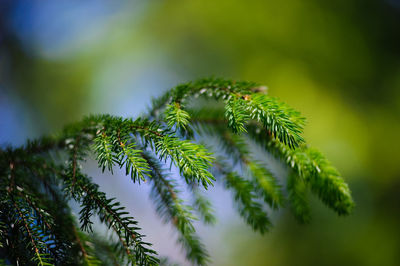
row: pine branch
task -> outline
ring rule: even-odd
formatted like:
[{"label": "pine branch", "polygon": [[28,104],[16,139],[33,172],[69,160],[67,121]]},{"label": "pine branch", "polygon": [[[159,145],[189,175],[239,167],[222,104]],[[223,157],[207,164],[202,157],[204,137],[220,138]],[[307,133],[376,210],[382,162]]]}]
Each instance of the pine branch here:
[{"label": "pine branch", "polygon": [[[135,121],[106,116],[103,122],[104,127],[110,131],[116,129],[122,135],[139,134],[145,144],[150,144],[160,158],[160,160],[170,159],[179,169],[181,173],[186,179],[200,182],[206,188],[211,184],[214,179],[208,170],[212,162],[211,154],[202,146],[191,142],[187,140],[182,140],[178,138],[172,133],[162,128],[162,126],[144,119],[139,119]],[[98,156],[100,166],[104,169],[109,166],[112,167],[113,163],[117,161],[121,166],[121,152],[118,159],[114,159],[113,154],[115,150],[107,149],[106,151],[100,143],[94,147]],[[131,160],[128,165],[133,167],[132,173],[137,173],[142,178],[144,173],[148,167],[139,157],[140,150],[133,150],[133,145],[129,149],[123,150],[123,154],[129,153]],[[118,135],[112,142],[113,137],[110,137],[109,145],[113,145],[113,142],[117,141]],[[102,156],[105,156],[109,159],[103,159]]]},{"label": "pine branch", "polygon": [[[140,156],[141,150],[136,150],[136,145],[133,143],[128,144],[120,141],[121,151],[117,156],[120,158],[120,165],[125,164],[126,168],[126,175],[129,175],[131,172],[131,177],[135,183],[136,179],[145,181],[145,175],[149,170],[149,166],[145,160]],[[126,157],[125,161],[123,164],[124,159],[125,155]]]},{"label": "pine branch", "polygon": [[166,222],[172,222],[181,236],[179,236],[179,241],[184,247],[186,251],[187,257],[189,260],[198,265],[204,265],[208,260],[208,255],[203,244],[201,243],[199,239],[195,234],[195,229],[193,225],[193,221],[198,219],[192,214],[192,208],[183,204],[183,200],[179,198],[178,194],[179,192],[176,188],[176,184],[171,180],[162,168],[157,159],[152,156],[149,152],[144,152],[142,155],[151,167],[152,170],[151,175],[152,186],[153,186],[151,195],[157,206],[157,211],[164,220]]},{"label": "pine branch", "polygon": [[[3,206],[6,211],[7,202],[11,202],[11,199],[18,204],[22,206],[21,209],[31,223],[34,228],[43,239],[46,243],[48,256],[52,258],[54,264],[58,264],[62,261],[66,261],[69,245],[67,234],[67,228],[64,226],[61,230],[60,221],[64,222],[70,214],[65,212],[65,208],[66,204],[64,199],[60,197],[60,193],[52,182],[55,180],[50,176],[51,170],[43,159],[27,154],[24,150],[18,149],[10,152],[8,158],[13,160],[13,169],[9,172],[12,177],[8,182],[7,190],[0,193],[5,196]],[[8,244],[4,247],[10,255],[9,260],[24,264],[28,262],[21,256],[17,256],[18,252],[18,245],[10,244],[13,240],[13,234],[11,234]],[[0,218],[8,220],[7,216],[15,211],[11,210],[2,214]],[[5,187],[1,181],[6,181],[0,178],[0,187]],[[9,224],[15,222],[7,222]]]},{"label": "pine branch", "polygon": [[93,245],[94,249],[94,253],[97,258],[102,262],[102,265],[111,265],[115,266],[124,265],[123,263],[125,263],[126,259],[127,259],[125,255],[118,254],[120,253],[124,253],[126,251],[121,251],[117,248],[121,245],[113,239],[105,239],[102,237],[96,234],[92,234],[90,237],[91,244]]},{"label": "pine branch", "polygon": [[185,110],[181,109],[181,108],[180,104],[176,103],[167,106],[165,112],[165,118],[167,122],[168,127],[171,128],[175,126],[179,129],[184,130],[186,130],[187,125],[189,124],[190,116]]},{"label": "pine branch", "polygon": [[267,138],[259,134],[257,130],[253,129],[249,133],[254,140],[261,145],[272,154],[286,163],[288,167],[292,169],[297,176],[297,178],[301,178],[322,201],[340,215],[346,215],[350,214],[354,206],[354,203],[352,199],[350,189],[338,172],[322,154],[317,150],[304,145],[295,150],[288,149],[286,146],[273,139]]},{"label": "pine branch", "polygon": [[270,207],[274,209],[278,209],[279,207],[284,205],[285,199],[282,193],[281,188],[276,179],[270,171],[264,167],[260,163],[252,162],[247,162],[248,168],[253,179],[253,185],[258,193],[263,197],[265,202],[269,204]]},{"label": "pine branch", "polygon": [[211,167],[213,158],[209,152],[202,146],[186,140],[180,140],[174,137],[165,136],[161,139],[155,140],[155,152],[159,155],[160,159],[165,161],[168,157],[178,168],[187,181],[197,181],[203,185],[207,189],[208,185],[213,185],[212,181],[216,180],[208,170]]},{"label": "pine branch", "polygon": [[238,205],[238,209],[240,214],[245,220],[253,229],[253,230],[258,231],[262,234],[269,230],[272,225],[269,219],[267,214],[263,210],[261,204],[257,202],[257,197],[254,193],[252,184],[251,183],[234,172],[226,173],[225,180],[225,185],[228,189],[232,189],[234,193],[234,198]]},{"label": "pine branch", "polygon": [[254,192],[264,198],[264,200],[271,208],[276,209],[283,205],[285,200],[281,190],[281,187],[272,173],[252,156],[246,141],[242,136],[237,135],[233,135],[229,132],[225,130],[221,135],[221,143],[226,153],[232,157],[235,162],[240,162],[244,171],[244,173],[251,177]]},{"label": "pine branch", "polygon": [[222,99],[226,99],[226,115],[229,120],[229,125],[234,132],[244,132],[244,122],[247,118],[247,115],[263,124],[265,128],[281,141],[292,148],[296,147],[305,140],[301,136],[304,119],[300,117],[298,112],[289,107],[285,104],[280,102],[275,98],[270,97],[264,93],[258,92],[260,87],[258,84],[250,82],[238,82],[227,80],[210,78],[212,79],[205,79],[192,83],[183,84],[176,87],[165,95],[160,98],[166,102],[156,102],[152,113],[154,113],[164,105],[170,103],[174,103],[179,105],[186,101],[191,97],[198,97],[199,95],[211,97],[218,100]]},{"label": "pine branch", "polygon": [[311,219],[310,215],[310,211],[307,194],[308,194],[308,190],[306,185],[302,179],[298,177],[295,173],[291,172],[288,177],[287,188],[289,193],[288,197],[291,205],[291,208],[297,220],[301,223],[308,223]]},{"label": "pine branch", "polygon": [[304,140],[301,136],[302,130],[302,124],[295,123],[302,120],[295,116],[293,117],[294,112],[287,112],[286,105],[282,104],[275,99],[263,94],[251,96],[247,102],[247,110],[250,112],[251,118],[261,122],[268,131],[281,142],[292,148],[297,147],[299,144],[304,142]]},{"label": "pine branch", "polygon": [[[145,265],[155,265],[158,260],[154,256],[156,252],[146,247],[149,243],[142,242],[142,237],[138,232],[137,222],[131,217],[125,215],[129,213],[122,211],[126,208],[120,206],[120,202],[115,202],[114,199],[107,199],[103,192],[98,191],[98,186],[90,182],[86,176],[79,174],[79,180],[76,184],[72,184],[70,178],[64,177],[72,189],[70,192],[74,198],[82,204],[83,208],[81,211],[81,223],[84,229],[86,228],[90,228],[90,218],[93,212],[99,215],[100,219],[104,223],[115,232],[124,246],[131,263],[137,263]],[[130,247],[133,246],[134,253],[132,254]]]},{"label": "pine branch", "polygon": [[249,117],[247,113],[246,107],[242,101],[240,101],[232,99],[228,100],[225,106],[225,116],[228,121],[228,125],[232,130],[235,133],[247,132],[245,126],[249,119]]},{"label": "pine branch", "polygon": [[[286,190],[291,209],[300,222],[309,222],[310,212],[307,196],[309,190],[320,198],[323,203],[341,215],[349,215],[354,205],[348,186],[338,172],[320,152],[307,146],[301,135],[305,121],[300,113],[276,99],[266,94],[266,88],[252,82],[237,82],[225,79],[209,78],[179,85],[155,100],[147,115],[143,115],[134,120],[108,115],[91,115],[76,123],[69,125],[60,134],[39,138],[17,148],[8,147],[0,149],[0,254],[6,254],[5,261],[21,265],[36,263],[46,265],[53,263],[57,265],[153,265],[161,263],[148,243],[144,242],[136,221],[115,199],[107,197],[89,177],[81,172],[81,163],[94,153],[100,169],[112,172],[115,166],[125,169],[125,173],[137,184],[149,180],[152,187],[151,195],[161,218],[175,227],[179,235],[178,240],[184,248],[188,260],[193,264],[206,265],[210,260],[206,249],[196,234],[194,208],[205,224],[214,222],[210,203],[201,191],[213,185],[215,180],[211,172],[213,165],[215,174],[232,193],[239,213],[253,229],[264,233],[270,229],[271,224],[260,198],[273,209],[285,206],[282,189],[273,173],[255,155],[250,145],[255,143],[284,163],[288,169]],[[98,216],[118,240],[103,241],[92,234],[86,234],[76,229],[74,217],[68,205],[71,198],[80,203],[79,224],[83,230],[91,232],[93,217]],[[178,169],[193,200],[192,206],[182,201],[176,180],[168,174],[173,165]],[[222,156],[216,161],[210,150]],[[30,249],[26,252],[25,242],[29,244]],[[207,149],[200,141],[212,147]],[[170,162],[169,170],[163,167]],[[217,140],[220,145],[210,145]],[[241,167],[236,171],[237,164]]]},{"label": "pine branch", "polygon": [[[333,168],[327,159],[318,151],[303,145],[294,150],[282,143],[272,137],[270,133],[266,134],[260,125],[256,123],[247,124],[248,136],[255,141],[269,152],[284,161],[298,176],[298,178],[302,178],[307,185],[311,187],[313,192],[318,195],[325,204],[341,215],[346,215],[350,213],[354,206],[350,191],[347,185],[341,177],[337,170]],[[205,123],[208,125],[208,130],[216,134],[222,134],[223,130],[219,130],[223,121],[223,112],[220,110],[208,114],[200,109],[194,112],[198,117],[192,114],[192,119],[201,125]],[[286,107],[294,117],[299,117],[294,119],[303,120],[296,112]],[[232,152],[233,146],[227,145]]]},{"label": "pine branch", "polygon": [[90,247],[94,244],[90,242],[89,237],[88,237],[83,233],[79,231],[73,225],[73,232],[76,244],[78,245],[81,254],[82,260],[80,263],[85,266],[93,266],[102,265],[101,261],[97,259],[92,248]]},{"label": "pine branch", "polygon": [[99,131],[98,132],[97,136],[94,140],[94,143],[93,148],[95,151],[97,155],[96,159],[98,162],[99,166],[102,170],[103,173],[106,169],[113,173],[113,169],[114,163],[118,163],[118,161],[113,154],[113,145],[111,144],[111,140],[109,136],[107,136],[105,132]]},{"label": "pine branch", "polygon": [[46,253],[42,253],[43,250],[46,250],[45,244],[42,239],[40,232],[37,231],[39,230],[35,230],[34,220],[28,222],[29,213],[27,213],[20,209],[16,202],[14,200],[13,204],[21,222],[22,222],[25,229],[31,245],[33,249],[35,255],[36,256],[32,258],[32,261],[37,262],[38,265],[42,266],[53,265],[50,258],[48,258]]},{"label": "pine branch", "polygon": [[192,186],[192,191],[194,199],[194,201],[193,205],[197,211],[200,215],[204,223],[212,225],[216,223],[216,217],[215,217],[211,202],[204,196],[198,188],[197,186]]}]

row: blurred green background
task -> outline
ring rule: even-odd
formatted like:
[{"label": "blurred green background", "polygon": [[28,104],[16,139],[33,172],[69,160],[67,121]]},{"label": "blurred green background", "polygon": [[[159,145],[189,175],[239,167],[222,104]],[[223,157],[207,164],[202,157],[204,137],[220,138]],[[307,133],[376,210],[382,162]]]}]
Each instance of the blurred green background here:
[{"label": "blurred green background", "polygon": [[[195,0],[150,1],[64,0],[60,1],[2,0],[0,6],[0,143],[18,145],[31,138],[60,130],[65,123],[74,121],[89,113],[110,113],[125,116],[137,116],[150,104],[150,99],[178,83],[209,75],[255,81],[268,85],[270,93],[300,110],[309,120],[304,134],[307,141],[324,152],[350,184],[357,206],[352,216],[339,218],[313,198],[313,221],[308,225],[298,225],[286,210],[274,214],[275,228],[264,236],[253,233],[240,219],[233,209],[229,193],[222,193],[218,187],[208,193],[214,201],[219,221],[215,228],[200,227],[201,236],[209,247],[214,265],[400,265],[400,143],[398,139],[400,128],[400,0],[340,0],[336,1],[300,0],[273,1]],[[99,176],[97,180],[107,192],[121,198],[139,220],[145,233],[161,254],[185,265],[179,246],[170,245],[174,235],[170,227],[160,224],[145,193],[146,189],[139,188],[124,177]]]}]

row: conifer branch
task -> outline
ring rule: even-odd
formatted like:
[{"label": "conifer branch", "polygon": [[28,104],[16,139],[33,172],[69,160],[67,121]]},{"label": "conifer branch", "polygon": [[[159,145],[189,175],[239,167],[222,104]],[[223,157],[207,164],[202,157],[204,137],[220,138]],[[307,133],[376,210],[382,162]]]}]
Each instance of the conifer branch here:
[{"label": "conifer branch", "polygon": [[[99,216],[101,221],[106,223],[109,228],[112,228],[119,238],[124,247],[127,254],[133,264],[137,263],[145,265],[155,265],[158,260],[153,256],[156,252],[146,247],[149,243],[142,242],[142,236],[136,232],[138,230],[137,223],[132,217],[124,216],[129,213],[123,211],[125,207],[120,207],[120,202],[114,202],[114,199],[107,199],[104,193],[98,191],[97,185],[91,183],[87,177],[81,174],[80,175],[79,182],[72,186],[72,196],[83,204],[83,208],[81,211],[81,222],[84,228],[90,228],[90,217],[92,216],[91,212],[96,212]],[[134,246],[135,254],[131,255],[130,246]]]},{"label": "conifer branch", "polygon": [[269,230],[272,224],[267,214],[263,209],[261,204],[257,200],[257,195],[255,195],[254,188],[252,184],[247,180],[240,176],[238,173],[227,170],[233,168],[230,166],[221,159],[220,159],[218,164],[216,164],[217,168],[220,173],[224,178],[224,186],[227,188],[232,190],[237,207],[240,215],[243,217],[247,224],[251,226],[253,230],[258,231],[263,234]]},{"label": "conifer branch", "polygon": [[88,237],[83,233],[77,230],[75,226],[72,227],[76,244],[78,245],[82,261],[80,261],[81,264],[85,266],[95,266],[102,265],[102,263],[94,254],[94,252],[93,247],[90,246],[94,244],[90,242]]},{"label": "conifer branch", "polygon": [[[210,203],[201,190],[214,185],[215,178],[211,170],[227,189],[231,190],[239,213],[254,230],[264,233],[270,229],[271,224],[260,198],[274,210],[285,206],[285,193],[295,216],[302,223],[310,220],[310,210],[307,196],[309,191],[319,197],[322,202],[340,215],[348,215],[354,206],[349,187],[338,172],[320,152],[307,146],[301,134],[306,121],[300,113],[266,93],[266,88],[255,83],[209,78],[176,86],[154,101],[148,113],[135,119],[106,115],[91,115],[76,123],[68,126],[59,134],[28,141],[26,145],[16,148],[9,147],[0,149],[0,253],[7,256],[3,261],[21,264],[31,264],[33,260],[42,265],[91,265],[110,264],[157,265],[160,261],[138,231],[137,222],[115,199],[107,197],[89,177],[82,172],[80,163],[94,154],[100,170],[114,172],[114,167],[125,168],[125,172],[137,186],[148,179],[152,187],[151,197],[161,218],[175,227],[179,235],[177,240],[184,248],[188,260],[193,264],[206,265],[210,260],[207,250],[196,234],[194,223],[198,218],[193,214],[197,211],[204,223],[213,223],[215,219]],[[98,217],[119,240],[103,241],[93,234],[86,234],[75,228],[75,219],[68,205],[71,198],[80,203],[79,225],[83,230],[91,232],[94,215]],[[251,149],[254,143],[283,162],[288,169],[287,182],[285,188],[278,185],[285,177],[276,177]],[[172,167],[176,167],[193,199],[191,206],[182,200],[177,180],[169,175]],[[21,240],[29,242],[33,252],[25,252]],[[210,145],[211,138],[221,145]],[[164,169],[165,164],[170,164],[169,169]],[[206,148],[200,141],[212,147]],[[213,106],[207,105],[212,100]]]},{"label": "conifer branch", "polygon": [[82,252],[82,256],[85,262],[86,261],[88,260],[88,253],[83,245],[81,240],[80,239],[76,228],[74,227],[73,226],[73,231],[76,242],[78,244],[81,254]]},{"label": "conifer branch", "polygon": [[352,199],[350,189],[338,172],[324,156],[317,150],[306,146],[302,146],[295,150],[290,150],[276,140],[260,138],[255,131],[253,133],[254,139],[264,146],[269,152],[281,159],[291,168],[298,178],[300,178],[310,187],[312,192],[318,196],[326,205],[340,215],[349,215],[354,207],[354,203]]},{"label": "conifer branch", "polygon": [[208,255],[203,245],[195,234],[195,230],[192,222],[197,219],[192,213],[192,208],[183,204],[183,200],[179,198],[175,183],[172,180],[168,179],[157,159],[153,157],[150,153],[144,152],[142,155],[151,167],[152,171],[151,174],[151,179],[153,187],[152,194],[151,194],[157,206],[157,210],[161,217],[163,217],[165,222],[171,222],[176,228],[180,235],[179,237],[179,241],[184,247],[186,251],[187,257],[189,260],[198,265],[204,265],[207,260],[208,262]]},{"label": "conifer branch", "polygon": [[94,252],[95,252],[96,257],[102,262],[102,265],[111,265],[116,266],[123,265],[124,257],[125,256],[121,256],[118,254],[118,250],[116,247],[119,243],[115,244],[113,240],[109,239],[109,240],[104,239],[96,235],[92,235],[92,241],[95,248]]},{"label": "conifer branch", "polygon": [[32,260],[37,261],[38,265],[43,266],[52,265],[54,265],[50,263],[50,259],[46,257],[46,254],[42,253],[40,252],[42,251],[44,247],[44,243],[39,243],[41,236],[36,232],[32,230],[34,229],[30,227],[35,225],[27,221],[26,214],[23,214],[23,212],[18,206],[14,200],[13,204],[17,213],[19,217],[19,220],[22,221],[24,227],[28,236],[30,243],[32,246],[35,256]]},{"label": "conifer branch", "polygon": [[[232,134],[225,128],[221,130],[217,129],[220,136],[219,141],[228,159],[232,159],[235,164],[239,162],[243,169],[243,173],[250,178],[250,184],[252,184],[254,193],[255,193],[264,199],[264,200],[271,208],[276,209],[284,205],[285,199],[281,190],[281,187],[272,173],[257,160],[254,158],[249,149],[248,144],[242,136]],[[215,130],[214,132],[209,132],[206,134],[215,134]]]},{"label": "conifer branch", "polygon": [[204,196],[198,188],[198,187],[194,185],[193,184],[191,189],[193,194],[193,196],[194,200],[193,205],[196,210],[200,215],[204,223],[212,225],[216,223],[216,218],[214,214],[214,210],[212,209],[212,205],[210,201]]},{"label": "conifer branch", "polygon": [[290,202],[293,213],[297,220],[302,223],[308,223],[311,219],[309,203],[308,202],[308,189],[306,185],[302,179],[298,177],[295,173],[291,172],[288,174],[287,189],[289,193],[288,197]]},{"label": "conifer branch", "polygon": [[165,118],[167,122],[167,127],[171,128],[175,126],[179,129],[186,130],[187,125],[189,124],[190,116],[185,110],[181,109],[180,105],[179,103],[175,103],[171,105],[168,105],[165,111]]},{"label": "conifer branch", "polygon": [[[315,194],[328,206],[341,215],[345,215],[350,213],[354,206],[350,191],[347,185],[341,177],[337,170],[333,168],[325,157],[320,152],[305,145],[302,145],[296,149],[293,149],[273,138],[271,132],[265,132],[260,124],[254,122],[247,125],[248,136],[254,141],[263,147],[269,152],[286,163],[288,167],[292,169],[298,178],[302,178]],[[201,126],[208,124],[208,131],[212,133],[221,135],[225,130],[221,129],[221,123],[224,123],[223,114],[223,110],[217,110],[212,113],[200,110],[192,112],[192,119]],[[288,107],[284,107],[292,114],[293,121],[300,121],[304,124],[304,120],[299,116],[297,112]],[[233,145],[226,145],[230,150],[231,154],[237,153],[232,149]]]}]

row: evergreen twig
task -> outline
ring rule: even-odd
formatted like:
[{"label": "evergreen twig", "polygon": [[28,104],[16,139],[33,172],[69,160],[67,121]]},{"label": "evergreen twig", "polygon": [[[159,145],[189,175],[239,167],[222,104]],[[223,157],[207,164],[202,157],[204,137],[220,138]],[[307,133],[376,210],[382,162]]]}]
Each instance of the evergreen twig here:
[{"label": "evergreen twig", "polygon": [[[231,190],[239,213],[253,229],[263,233],[272,227],[264,205],[268,205],[273,211],[285,206],[284,194],[296,218],[301,222],[309,222],[310,210],[307,197],[309,192],[318,196],[323,203],[340,215],[349,215],[354,206],[349,187],[338,172],[320,152],[308,146],[302,136],[305,120],[297,111],[266,93],[266,88],[255,83],[214,78],[206,78],[176,86],[154,101],[148,113],[135,119],[106,115],[92,115],[66,127],[59,134],[28,141],[23,147],[0,147],[0,263],[52,265],[157,265],[161,260],[139,232],[138,223],[115,198],[110,198],[83,172],[81,162],[94,155],[100,169],[114,174],[114,167],[125,168],[125,173],[137,184],[148,181],[152,188],[151,195],[158,213],[164,221],[173,225],[178,233],[177,241],[182,245],[190,262],[197,265],[206,265],[210,260],[206,247],[196,233],[194,222],[199,219],[196,214],[206,223],[215,223],[211,204],[202,190],[214,185],[214,180],[220,180],[226,189]],[[288,169],[288,176],[276,176],[252,149],[254,143],[262,147],[264,152],[276,156]],[[100,217],[100,222],[106,225],[115,238],[105,241],[92,232],[93,217]],[[175,167],[193,198],[192,204],[182,201],[177,178],[171,175]],[[75,218],[69,206],[71,198],[80,204],[79,219]],[[286,186],[279,185],[286,179]],[[220,145],[211,145],[214,140]],[[208,148],[199,143],[207,143]]]}]

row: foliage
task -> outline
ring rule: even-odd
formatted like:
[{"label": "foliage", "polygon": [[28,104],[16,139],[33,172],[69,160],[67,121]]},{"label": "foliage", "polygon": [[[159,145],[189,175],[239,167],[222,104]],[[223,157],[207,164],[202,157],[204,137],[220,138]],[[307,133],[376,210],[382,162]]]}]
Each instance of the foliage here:
[{"label": "foliage", "polygon": [[[178,241],[184,248],[188,260],[197,265],[207,264],[209,258],[206,248],[197,235],[193,222],[200,219],[207,223],[215,222],[211,204],[201,191],[214,185],[214,181],[220,182],[232,192],[239,213],[253,229],[263,233],[270,229],[271,225],[266,208],[277,209],[289,202],[296,218],[303,223],[309,221],[309,209],[307,199],[309,191],[318,196],[321,201],[340,215],[348,215],[354,206],[348,187],[338,172],[321,153],[307,146],[301,136],[304,120],[299,113],[278,100],[267,95],[263,87],[251,82],[238,82],[222,79],[209,78],[177,86],[154,101],[149,113],[135,120],[107,115],[93,115],[65,128],[60,134],[28,142],[23,147],[15,148],[8,147],[0,150],[0,245],[0,257],[6,263],[25,265],[95,265],[111,263],[117,265],[155,265],[161,263],[156,253],[144,239],[137,222],[116,199],[107,197],[89,177],[81,171],[81,162],[93,156],[102,170],[112,172],[115,167],[124,168],[134,183],[148,182],[152,188],[151,196],[154,201],[157,211],[164,222],[173,224],[179,234]],[[251,147],[255,144],[261,146],[265,152],[272,154],[286,164],[289,171],[286,191],[281,178],[277,178],[257,157]],[[193,196],[193,205],[185,203],[180,194],[179,181],[169,173],[175,167]],[[92,232],[93,217],[97,217],[112,233],[109,241],[104,241]],[[69,207],[70,199],[80,203],[79,222],[73,216]],[[215,136],[221,147],[206,148],[200,141]],[[208,103],[214,100],[224,105],[210,110]]]}]

